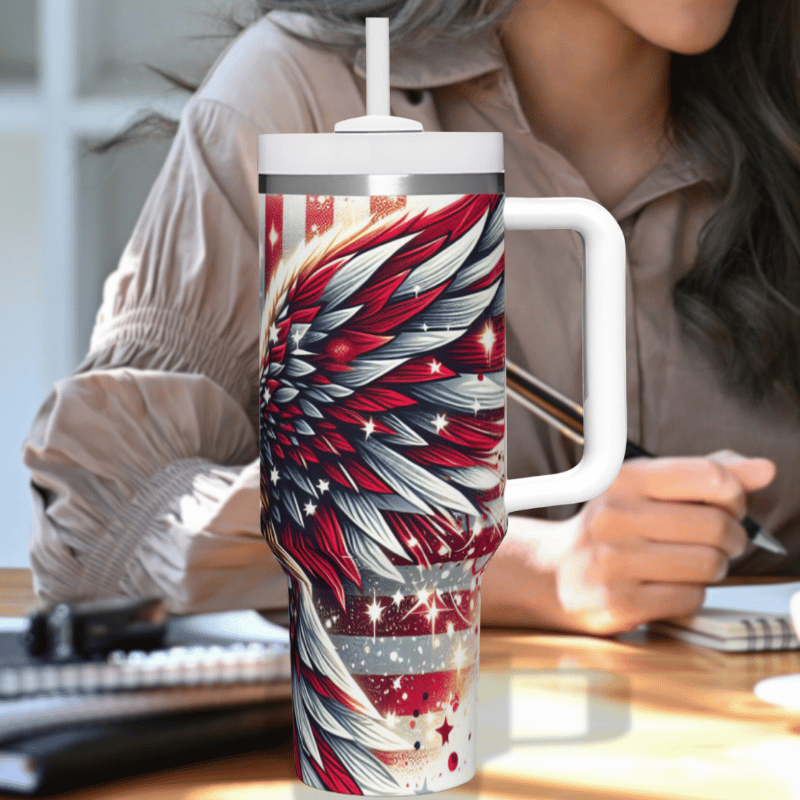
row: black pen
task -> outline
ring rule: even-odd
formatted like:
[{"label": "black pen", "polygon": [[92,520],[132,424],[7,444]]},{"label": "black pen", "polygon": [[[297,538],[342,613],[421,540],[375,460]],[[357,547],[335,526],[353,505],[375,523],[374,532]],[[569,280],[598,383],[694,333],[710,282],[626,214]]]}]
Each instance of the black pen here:
[{"label": "black pen", "polygon": [[[512,362],[506,360],[507,392],[511,398],[578,443],[583,445],[583,411],[580,405],[562,395]],[[783,555],[787,552],[780,542],[769,532],[748,516],[740,521],[752,543],[771,552]],[[626,444],[625,458],[642,457],[656,457],[638,445],[628,440]]]}]

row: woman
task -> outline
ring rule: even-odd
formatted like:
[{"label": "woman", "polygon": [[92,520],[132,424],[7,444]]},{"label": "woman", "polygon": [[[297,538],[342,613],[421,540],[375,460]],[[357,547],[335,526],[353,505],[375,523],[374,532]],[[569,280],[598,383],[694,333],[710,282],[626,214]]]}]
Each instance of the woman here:
[{"label": "woman", "polygon": [[[258,465],[256,443],[257,293],[256,134],[331,130],[335,121],[364,114],[364,81],[342,46],[322,48],[290,34],[344,41],[366,14],[392,16],[398,41],[393,57],[393,113],[421,120],[427,130],[502,130],[506,140],[506,191],[514,196],[580,195],[600,200],[618,218],[629,250],[628,343],[629,436],[666,458],[629,462],[605,494],[577,509],[550,509],[550,521],[517,517],[484,579],[483,620],[611,634],[657,617],[689,613],[702,602],[703,586],[722,577],[730,566],[759,573],[785,565],[767,554],[750,552],[740,520],[746,510],[781,537],[793,562],[800,553],[800,500],[790,493],[800,472],[798,343],[800,339],[800,222],[798,218],[797,7],[788,0],[675,0],[667,4],[626,0],[523,0],[491,6],[471,0],[436,3],[339,0],[311,18],[265,17],[237,38],[184,111],[174,145],[117,270],[108,280],[88,358],[74,375],[59,384],[38,415],[26,447],[38,512],[31,559],[38,591],[47,600],[125,593],[166,595],[174,612],[285,605],[285,583],[258,529]],[[580,334],[581,250],[572,233],[510,233],[507,237],[507,353],[566,395],[581,397]],[[564,470],[580,457],[573,445],[510,405],[509,475]],[[263,8],[316,8],[316,3],[264,3]]]}]

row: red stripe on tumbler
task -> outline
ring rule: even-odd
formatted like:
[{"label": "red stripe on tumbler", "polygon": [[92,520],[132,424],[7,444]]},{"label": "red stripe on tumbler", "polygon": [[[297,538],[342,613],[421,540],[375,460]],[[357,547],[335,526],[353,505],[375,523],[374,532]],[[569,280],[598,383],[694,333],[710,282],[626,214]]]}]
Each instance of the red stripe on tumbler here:
[{"label": "red stripe on tumbler", "polygon": [[383,716],[392,711],[397,717],[412,716],[416,710],[420,716],[430,712],[439,713],[452,710],[452,702],[455,697],[462,694],[465,686],[475,678],[476,665],[469,665],[460,669],[429,673],[394,675],[353,675],[354,679],[373,703],[379,713]]},{"label": "red stripe on tumbler", "polygon": [[313,238],[326,232],[333,226],[334,220],[334,196],[327,196],[309,195],[306,199],[306,223],[305,238],[307,243]]},{"label": "red stripe on tumbler", "polygon": [[267,277],[272,274],[281,258],[283,247],[283,195],[265,195],[265,226],[264,231],[265,243],[265,268]]},{"label": "red stripe on tumbler", "polygon": [[[473,592],[467,588],[453,593],[431,594],[423,601],[415,595],[403,597],[399,604],[391,597],[346,595],[346,613],[342,614],[342,610],[334,593],[321,587],[316,588],[316,607],[328,633],[338,635],[375,637],[447,635],[449,631],[456,632],[466,630],[477,624],[477,609]],[[378,617],[373,623],[373,615]]]}]

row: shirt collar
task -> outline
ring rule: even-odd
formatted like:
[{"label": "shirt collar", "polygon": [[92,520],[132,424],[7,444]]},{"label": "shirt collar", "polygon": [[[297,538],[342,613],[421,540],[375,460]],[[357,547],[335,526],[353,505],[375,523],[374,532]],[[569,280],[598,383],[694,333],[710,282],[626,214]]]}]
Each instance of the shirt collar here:
[{"label": "shirt collar", "polygon": [[658,165],[635,186],[627,196],[610,211],[619,222],[634,215],[652,201],[673,192],[705,181],[708,177],[695,165],[688,161],[674,148],[670,148]]}]

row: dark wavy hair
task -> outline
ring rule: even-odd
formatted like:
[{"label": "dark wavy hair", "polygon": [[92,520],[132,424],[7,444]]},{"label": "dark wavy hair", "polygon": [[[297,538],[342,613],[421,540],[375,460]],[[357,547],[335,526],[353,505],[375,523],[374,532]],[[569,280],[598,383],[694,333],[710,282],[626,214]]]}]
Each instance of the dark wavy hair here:
[{"label": "dark wavy hair", "polygon": [[[688,336],[695,340],[718,366],[730,390],[756,404],[777,391],[800,409],[800,2],[796,0],[741,0],[724,40],[708,52],[692,56],[673,55],[671,78],[671,135],[676,147],[704,172],[721,204],[700,233],[698,255],[690,271],[674,284],[674,301]],[[393,47],[417,49],[443,38],[467,38],[495,26],[515,6],[514,0],[258,0],[259,16],[275,10],[309,12],[320,22],[329,46],[342,48],[362,42],[365,16],[389,16]],[[174,132],[175,125],[150,115],[100,147],[104,149],[143,131]]]},{"label": "dark wavy hair", "polygon": [[698,256],[691,270],[674,284],[674,302],[688,333],[715,357],[729,385],[757,403],[776,390],[800,406],[800,4],[794,0],[741,0],[730,28],[723,40],[709,52],[694,56],[672,56],[672,126],[675,143],[705,171],[722,204],[700,233]]}]

